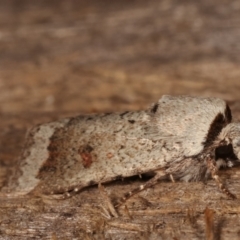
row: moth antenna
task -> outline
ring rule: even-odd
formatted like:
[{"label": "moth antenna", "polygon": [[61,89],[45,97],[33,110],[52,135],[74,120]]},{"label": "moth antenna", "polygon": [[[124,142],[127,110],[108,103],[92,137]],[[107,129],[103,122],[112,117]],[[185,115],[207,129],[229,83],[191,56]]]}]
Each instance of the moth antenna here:
[{"label": "moth antenna", "polygon": [[209,157],[207,160],[207,166],[211,173],[212,178],[214,179],[217,184],[218,188],[225,194],[229,197],[233,199],[236,199],[236,196],[230,192],[222,181],[218,174],[218,169],[216,163],[216,162],[213,158]]},{"label": "moth antenna", "polygon": [[153,185],[157,184],[158,180],[166,176],[166,173],[164,171],[158,170],[159,171],[155,171],[155,176],[153,177],[148,181],[144,184],[143,184],[131,191],[123,195],[125,196],[121,198],[119,203],[116,204],[115,207],[118,207],[122,205],[123,204],[134,195],[148,188],[153,186]]}]

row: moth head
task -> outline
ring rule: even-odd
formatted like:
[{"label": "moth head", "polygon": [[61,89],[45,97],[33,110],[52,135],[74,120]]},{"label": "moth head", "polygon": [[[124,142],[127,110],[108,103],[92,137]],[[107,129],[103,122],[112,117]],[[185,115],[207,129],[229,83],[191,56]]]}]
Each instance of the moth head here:
[{"label": "moth head", "polygon": [[231,144],[233,149],[233,151],[237,158],[240,160],[240,123],[230,123],[223,129],[220,135],[220,138],[226,142],[227,144]]}]

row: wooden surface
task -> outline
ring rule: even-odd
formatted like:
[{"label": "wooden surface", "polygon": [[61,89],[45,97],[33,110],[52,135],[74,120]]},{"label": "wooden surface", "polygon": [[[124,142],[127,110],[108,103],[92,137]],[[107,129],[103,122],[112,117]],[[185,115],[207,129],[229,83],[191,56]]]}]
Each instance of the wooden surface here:
[{"label": "wooden surface", "polygon": [[55,1],[0,0],[0,185],[3,189],[0,195],[0,239],[232,239],[240,239],[240,167],[221,172],[230,189],[238,196],[237,200],[230,200],[218,191],[213,181],[189,184],[164,182],[135,196],[117,210],[119,217],[113,217],[109,209],[109,199],[114,202],[125,193],[141,184],[146,179],[132,178],[104,185],[110,199],[97,186],[89,188],[70,199],[59,201],[31,196],[20,198],[7,198],[4,194],[4,187],[9,176],[13,173],[16,162],[24,145],[24,138],[27,128],[35,124],[82,113],[144,109],[160,98],[162,94],[184,94],[220,97],[229,101],[235,119],[240,119],[240,54],[240,5],[238,1],[213,0],[193,1],[166,0],[162,1],[112,1],[108,0],[70,1],[59,0]]}]

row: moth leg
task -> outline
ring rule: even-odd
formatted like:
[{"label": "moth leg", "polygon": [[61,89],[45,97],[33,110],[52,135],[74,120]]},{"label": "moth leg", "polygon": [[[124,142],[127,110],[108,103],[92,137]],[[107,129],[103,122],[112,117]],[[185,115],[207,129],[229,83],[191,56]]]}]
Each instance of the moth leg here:
[{"label": "moth leg", "polygon": [[218,174],[218,167],[215,160],[214,159],[209,157],[207,160],[207,166],[211,173],[212,178],[215,180],[220,190],[224,193],[229,197],[233,199],[236,199],[236,196],[230,192],[220,178]]},{"label": "moth leg", "polygon": [[157,184],[158,180],[166,176],[166,174],[164,170],[159,170],[154,172],[157,173],[148,181],[144,184],[141,185],[137,188],[125,194],[125,196],[121,198],[120,202],[119,203],[115,205],[115,207],[119,207],[120,206],[124,203],[130,198],[134,195],[156,184]]},{"label": "moth leg", "polygon": [[56,189],[57,190],[50,192],[52,193],[48,193],[45,195],[49,195],[49,198],[57,200],[64,200],[72,197],[79,193],[83,188],[80,184],[79,186],[72,187],[68,189],[63,190],[61,189],[62,190]]}]

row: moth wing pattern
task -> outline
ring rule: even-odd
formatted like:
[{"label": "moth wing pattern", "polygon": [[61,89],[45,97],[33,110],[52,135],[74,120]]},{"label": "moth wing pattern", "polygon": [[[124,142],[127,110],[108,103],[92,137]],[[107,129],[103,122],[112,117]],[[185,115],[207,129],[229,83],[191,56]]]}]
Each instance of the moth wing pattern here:
[{"label": "moth wing pattern", "polygon": [[186,157],[197,155],[203,150],[206,145],[211,144],[220,132],[232,119],[230,110],[227,104],[224,100],[217,98],[206,98],[186,96],[176,96],[163,95],[157,103],[153,105],[150,111],[149,125],[148,127],[147,136],[151,139],[157,139],[161,138],[169,139],[169,141],[181,142],[182,154]]},{"label": "moth wing pattern", "polygon": [[[87,186],[116,179],[140,174],[164,167],[171,157],[166,150],[160,154],[163,144],[162,140],[155,141],[145,138],[144,131],[146,125],[148,125],[148,111],[141,111],[137,112],[131,112],[81,116],[65,119],[58,121],[39,125],[31,130],[28,135],[28,142],[22,156],[18,172],[16,175],[16,181],[12,184],[12,188],[24,194],[33,190],[37,187],[43,193],[48,194],[63,193],[69,191],[78,191]],[[177,148],[172,154],[178,155]]]},{"label": "moth wing pattern", "polygon": [[128,112],[81,116],[74,117],[39,125],[31,130],[27,139],[29,143],[24,151],[15,179],[12,184],[12,189],[25,194],[36,189],[45,194],[56,194],[71,191],[78,191],[85,187],[95,184],[111,181],[118,178],[126,177],[166,168],[174,165],[174,161],[179,161],[189,158],[184,164],[191,166],[194,155],[201,153],[206,145],[212,142],[224,126],[231,122],[231,113],[225,101],[215,98],[200,98],[185,96],[172,97],[164,95],[152,108],[145,111]]}]

